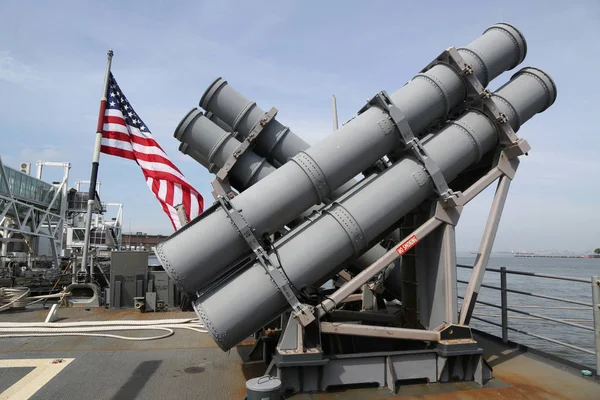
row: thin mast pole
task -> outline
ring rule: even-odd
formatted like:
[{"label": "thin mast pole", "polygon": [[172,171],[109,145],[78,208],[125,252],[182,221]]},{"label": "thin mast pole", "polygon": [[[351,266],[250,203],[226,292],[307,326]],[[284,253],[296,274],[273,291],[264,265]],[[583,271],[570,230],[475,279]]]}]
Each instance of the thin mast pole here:
[{"label": "thin mast pole", "polygon": [[87,277],[87,261],[90,243],[90,235],[93,205],[95,201],[96,193],[96,185],[98,172],[100,152],[102,136],[104,115],[105,114],[108,88],[110,71],[113,54],[112,49],[108,49],[107,58],[103,90],[101,98],[95,142],[92,165],[91,177],[89,187],[89,193],[87,205],[87,214],[85,230],[84,243],[80,273]]},{"label": "thin mast pole", "polygon": [[333,130],[338,130],[338,119],[337,104],[335,95],[333,95],[332,98],[332,103],[333,123]]}]

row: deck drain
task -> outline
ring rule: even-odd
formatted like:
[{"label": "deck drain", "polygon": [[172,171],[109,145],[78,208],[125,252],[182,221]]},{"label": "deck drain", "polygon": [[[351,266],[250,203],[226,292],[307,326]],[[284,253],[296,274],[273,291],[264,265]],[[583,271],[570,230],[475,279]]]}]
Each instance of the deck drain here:
[{"label": "deck drain", "polygon": [[203,372],[205,369],[202,367],[187,367],[189,368],[185,368],[184,371],[185,373],[194,374]]}]

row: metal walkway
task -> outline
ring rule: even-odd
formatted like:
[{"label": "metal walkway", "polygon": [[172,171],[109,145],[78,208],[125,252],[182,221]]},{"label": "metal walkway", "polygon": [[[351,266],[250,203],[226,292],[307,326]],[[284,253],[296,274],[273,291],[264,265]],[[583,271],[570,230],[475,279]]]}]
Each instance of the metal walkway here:
[{"label": "metal walkway", "polygon": [[[21,234],[24,238],[35,237],[43,237],[50,240],[53,260],[57,267],[62,248],[62,237],[67,205],[67,189],[70,163],[38,163],[38,178],[33,177],[26,173],[4,166],[0,156],[0,234],[2,241],[0,257],[6,257],[8,245],[15,233]],[[64,172],[62,181],[56,184],[49,184],[40,179],[43,165],[49,165],[62,167]],[[27,246],[32,246],[26,239]],[[25,168],[29,168],[27,163]]]}]

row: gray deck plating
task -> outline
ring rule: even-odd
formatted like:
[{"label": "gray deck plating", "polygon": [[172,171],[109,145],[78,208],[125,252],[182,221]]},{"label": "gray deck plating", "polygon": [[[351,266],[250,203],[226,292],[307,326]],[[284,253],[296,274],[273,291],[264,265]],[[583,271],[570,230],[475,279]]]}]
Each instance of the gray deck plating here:
[{"label": "gray deck plating", "polygon": [[[170,350],[144,350],[86,351],[4,354],[0,355],[0,366],[5,359],[75,358],[71,364],[48,382],[33,395],[30,399],[79,399],[83,397],[97,399],[162,399],[169,398],[192,399],[235,399],[244,397],[244,380],[240,363],[236,362],[239,358],[237,354],[223,352],[219,349],[172,349]],[[8,368],[8,373],[3,372],[0,376],[0,387],[3,391],[30,372],[34,368]]]},{"label": "gray deck plating", "polygon": [[[241,355],[250,349],[249,345],[239,347],[229,352],[222,352],[208,335],[185,330],[176,330],[173,336],[160,340],[137,342],[95,337],[61,337],[0,339],[0,399],[7,389],[31,372],[35,368],[6,368],[9,360],[48,360],[74,359],[67,367],[53,377],[34,394],[30,399],[79,399],[83,397],[98,399],[161,399],[172,398],[195,399],[242,399],[245,393],[245,380],[260,375],[265,367],[249,369],[242,365]],[[87,312],[82,309],[62,309],[61,313],[68,321],[78,320],[196,318],[195,314],[178,312],[141,314],[129,311],[117,311],[98,309]],[[2,321],[24,322],[29,321],[43,321],[46,311],[42,310],[24,313],[3,313],[0,317]],[[131,336],[152,335],[156,332],[126,332]]]},{"label": "gray deck plating", "polygon": [[[10,360],[24,360],[35,365],[41,358],[48,361],[74,359],[56,375],[50,370],[49,380],[30,383],[29,387],[38,385],[31,399],[59,399],[64,400],[85,398],[102,399],[175,399],[242,400],[245,394],[245,381],[264,372],[265,365],[244,366],[242,359],[250,349],[252,341],[248,341],[228,352],[221,351],[208,334],[200,334],[191,331],[177,330],[174,336],[160,340],[137,342],[106,338],[78,337],[28,338],[0,339],[0,399],[6,398],[7,390],[22,379],[33,376],[36,369],[32,367],[6,368]],[[600,389],[597,379],[580,377],[576,371],[499,344],[481,337],[479,342],[485,350],[487,359],[493,367],[495,378],[482,388],[471,382],[451,384],[415,384],[402,386],[396,395],[385,389],[351,389],[321,394],[300,394],[291,397],[298,400],[321,399],[451,399],[564,399],[596,399]],[[195,314],[178,312],[141,314],[131,311],[64,309],[60,313],[70,321],[78,320],[194,318]],[[40,310],[26,313],[0,313],[1,321],[43,321],[47,311]]]}]

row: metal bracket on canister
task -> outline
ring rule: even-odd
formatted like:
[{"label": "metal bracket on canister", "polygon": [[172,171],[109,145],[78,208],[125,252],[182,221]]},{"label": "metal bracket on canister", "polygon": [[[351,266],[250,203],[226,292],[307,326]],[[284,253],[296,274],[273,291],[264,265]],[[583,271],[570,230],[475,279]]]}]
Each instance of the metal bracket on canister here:
[{"label": "metal bracket on canister", "polygon": [[253,146],[258,136],[263,130],[274,118],[277,114],[278,110],[274,107],[264,114],[264,115],[248,134],[248,135],[236,148],[229,156],[222,168],[217,171],[215,179],[211,183],[214,189],[213,191],[213,195],[217,201],[219,196],[229,196],[232,191],[229,181],[229,174],[241,156]]},{"label": "metal bracket on canister", "polygon": [[227,196],[219,196],[217,199],[228,216],[244,239],[252,250],[261,266],[266,270],[275,286],[284,296],[294,311],[293,314],[302,326],[306,326],[316,319],[313,313],[313,307],[300,302],[294,292],[292,284],[287,277],[284,272],[276,257],[274,261],[270,259],[267,252],[258,239],[254,234],[253,230],[241,213],[236,209]]},{"label": "metal bracket on canister", "polygon": [[441,63],[446,64],[458,71],[462,76],[466,85],[467,93],[467,98],[459,107],[452,111],[456,117],[468,108],[477,109],[485,113],[496,126],[499,134],[501,147],[506,148],[514,148],[510,155],[518,156],[527,153],[530,148],[526,141],[518,138],[515,132],[509,123],[506,115],[502,113],[493,99],[491,94],[478,79],[474,73],[472,66],[466,62],[455,47],[449,47],[421,71],[421,73],[425,72],[434,66]]},{"label": "metal bracket on canister", "polygon": [[403,112],[395,105],[386,91],[381,91],[371,99],[368,102],[359,112],[360,114],[373,106],[380,108],[387,113],[399,132],[402,143],[411,150],[413,154],[422,165],[432,180],[435,192],[445,201],[457,196],[455,192],[450,189],[437,163],[430,157],[420,141],[414,134]]}]

